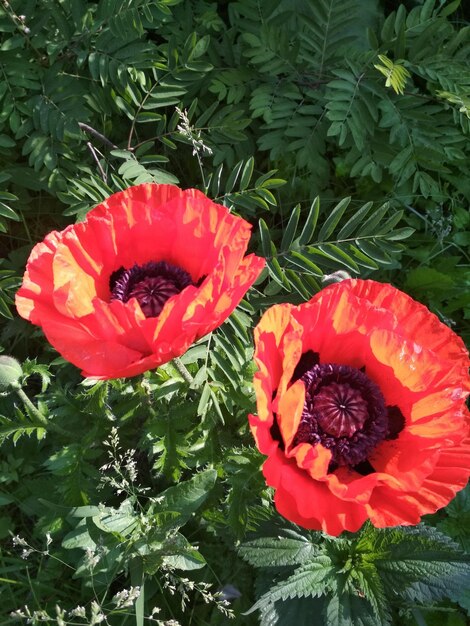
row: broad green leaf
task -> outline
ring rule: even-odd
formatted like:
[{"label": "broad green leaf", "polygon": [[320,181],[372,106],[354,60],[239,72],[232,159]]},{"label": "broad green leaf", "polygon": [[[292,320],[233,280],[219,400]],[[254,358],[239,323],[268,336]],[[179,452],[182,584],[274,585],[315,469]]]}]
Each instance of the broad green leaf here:
[{"label": "broad green leaf", "polygon": [[158,501],[154,502],[152,510],[156,513],[170,511],[175,511],[179,513],[180,517],[177,523],[178,526],[183,526],[194,512],[203,504],[214,485],[217,477],[217,471],[210,469],[197,474],[190,479],[167,489],[158,496]]},{"label": "broad green leaf", "polygon": [[318,546],[302,536],[298,539],[282,537],[277,538],[273,537],[258,539],[243,544],[239,549],[239,553],[241,557],[255,567],[271,567],[302,564],[317,556],[318,552]]},{"label": "broad green leaf", "polygon": [[289,598],[314,597],[321,596],[328,592],[334,578],[336,569],[327,555],[317,555],[314,560],[300,567],[290,576],[286,579],[278,583],[260,598],[249,610],[246,614],[252,613],[256,610],[264,608],[280,600],[285,600]]}]

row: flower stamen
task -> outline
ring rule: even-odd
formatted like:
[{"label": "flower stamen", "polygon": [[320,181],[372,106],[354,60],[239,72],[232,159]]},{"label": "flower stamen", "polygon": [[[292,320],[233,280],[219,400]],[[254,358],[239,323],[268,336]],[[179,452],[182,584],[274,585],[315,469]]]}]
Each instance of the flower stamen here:
[{"label": "flower stamen", "polygon": [[190,274],[178,266],[162,261],[156,262],[152,261],[140,266],[136,264],[131,269],[120,268],[111,275],[110,280],[111,300],[120,300],[125,303],[131,298],[137,299],[146,317],[157,317],[161,312],[166,301],[171,297],[178,294],[189,285],[194,285]]},{"label": "flower stamen", "polygon": [[338,466],[355,466],[365,461],[375,446],[386,438],[389,426],[387,410],[383,396],[378,386],[362,371],[353,367],[342,365],[317,363],[301,376],[306,388],[306,397],[301,421],[294,440],[294,445],[305,442],[315,445],[319,443],[332,451],[331,471]]}]

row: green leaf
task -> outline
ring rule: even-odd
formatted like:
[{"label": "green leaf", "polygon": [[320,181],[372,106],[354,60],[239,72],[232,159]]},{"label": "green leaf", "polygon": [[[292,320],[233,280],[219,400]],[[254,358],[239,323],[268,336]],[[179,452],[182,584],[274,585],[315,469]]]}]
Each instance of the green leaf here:
[{"label": "green leaf", "polygon": [[95,550],[96,544],[91,537],[88,531],[87,522],[86,518],[80,520],[75,529],[66,534],[66,535],[62,541],[62,547],[66,549],[74,549],[79,548],[84,550],[88,549]]},{"label": "green leaf", "polygon": [[348,592],[343,594],[335,594],[330,597],[325,613],[325,623],[337,626],[388,626],[389,622],[385,622],[379,619],[368,602],[364,599]]},{"label": "green leaf", "polygon": [[286,257],[286,260],[291,264],[315,276],[323,277],[323,271],[319,267],[303,254],[295,251],[291,251]]},{"label": "green leaf", "polygon": [[120,538],[128,537],[136,527],[138,520],[137,516],[131,503],[127,500],[122,503],[118,509],[107,507],[97,515],[91,518],[96,527],[103,532],[117,534]]},{"label": "green leaf", "polygon": [[318,250],[329,258],[337,262],[341,266],[343,266],[355,273],[359,273],[359,268],[354,259],[350,256],[341,248],[331,243],[327,243],[329,244],[318,245]]},{"label": "green leaf", "polygon": [[377,208],[372,214],[362,225],[357,234],[361,237],[368,235],[374,235],[376,234],[375,230],[382,221],[384,217],[387,213],[389,209],[389,203],[385,203]]},{"label": "green leaf", "polygon": [[359,226],[365,218],[370,211],[373,205],[373,202],[368,202],[356,211],[356,212],[346,223],[337,234],[338,241],[343,240],[349,237]]},{"label": "green leaf", "polygon": [[297,228],[301,212],[300,204],[297,204],[294,208],[291,214],[288,222],[284,230],[280,248],[283,250],[287,250],[293,242]]},{"label": "green leaf", "polygon": [[244,161],[239,161],[234,167],[232,171],[229,176],[225,185],[225,193],[227,194],[231,192],[234,188],[236,182],[244,165]]},{"label": "green leaf", "polygon": [[270,236],[269,229],[264,219],[260,217],[259,222],[260,236],[262,251],[264,257],[270,257],[272,253],[272,241]]},{"label": "green leaf", "polygon": [[167,512],[177,512],[179,515],[176,526],[180,527],[184,525],[195,511],[203,504],[214,485],[217,477],[217,471],[210,469],[197,474],[189,480],[169,488],[163,492],[158,497],[158,501],[154,501],[153,508],[154,513]]},{"label": "green leaf", "polygon": [[429,602],[442,599],[458,592],[468,582],[470,575],[470,556],[466,555],[456,543],[433,528],[420,525],[413,528],[401,528],[385,533],[384,531],[376,533],[375,542],[378,549],[389,552],[386,556],[380,557],[374,561],[380,576],[386,588],[394,588],[397,594],[408,601]]},{"label": "green leaf", "polygon": [[304,245],[310,242],[314,234],[319,215],[320,207],[320,201],[317,196],[312,203],[306,220],[303,228],[301,232],[299,237],[298,242],[300,246]]},{"label": "green leaf", "polygon": [[325,597],[316,598],[309,597],[305,598],[296,598],[291,600],[279,601],[272,605],[265,607],[260,613],[260,626],[287,626],[291,625],[300,626],[314,626],[321,623],[315,618],[323,613],[325,604]]},{"label": "green leaf", "polygon": [[290,286],[281,267],[277,258],[273,256],[272,258],[266,260],[266,266],[268,270],[269,274],[278,285],[290,291]]},{"label": "green leaf", "polygon": [[239,549],[239,553],[241,557],[255,567],[271,567],[291,565],[298,565],[306,562],[318,554],[318,545],[309,540],[303,536],[297,534],[298,538],[282,537],[273,537],[258,539],[244,543]]},{"label": "green leaf", "polygon": [[317,555],[315,559],[297,569],[291,576],[275,585],[256,602],[245,614],[249,614],[259,609],[262,609],[280,600],[285,600],[289,598],[314,597],[324,595],[330,588],[333,583],[334,579],[335,568],[327,555]]},{"label": "green leaf", "polygon": [[321,242],[326,241],[334,231],[338,223],[341,219],[349,204],[351,200],[351,197],[346,197],[339,202],[333,209],[325,221],[318,235],[318,241]]},{"label": "green leaf", "polygon": [[251,179],[253,173],[254,165],[254,158],[250,157],[246,162],[243,169],[240,180],[239,189],[242,191],[247,189]]},{"label": "green leaf", "polygon": [[408,227],[404,227],[393,231],[387,235],[387,241],[400,241],[408,238],[417,231],[413,228]]}]

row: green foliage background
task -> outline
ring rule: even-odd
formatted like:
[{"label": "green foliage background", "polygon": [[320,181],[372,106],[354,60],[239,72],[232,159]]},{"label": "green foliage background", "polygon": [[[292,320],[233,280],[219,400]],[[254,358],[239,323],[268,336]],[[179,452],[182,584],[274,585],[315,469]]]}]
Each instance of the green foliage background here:
[{"label": "green foliage background", "polygon": [[[0,10],[0,217],[1,246],[0,277],[1,350],[23,361],[24,389],[33,407],[11,394],[1,397],[0,539],[1,623],[14,623],[13,610],[47,611],[33,623],[97,623],[102,612],[110,624],[145,624],[178,620],[185,626],[230,623],[205,591],[236,590],[232,606],[237,624],[310,625],[312,613],[330,624],[464,625],[470,608],[468,563],[470,502],[467,490],[417,531],[381,532],[367,527],[357,536],[328,539],[287,526],[275,514],[260,471],[263,458],[254,450],[245,415],[254,408],[251,329],[262,311],[273,302],[308,300],[336,271],[392,282],[423,302],[470,342],[470,12],[460,1],[418,0],[401,5],[379,0],[244,0],[213,3],[199,0],[3,0]],[[194,378],[190,387],[171,363],[135,379],[89,384],[50,348],[39,330],[18,318],[12,304],[31,247],[47,233],[82,218],[91,207],[118,189],[146,181],[195,186],[254,224],[253,249],[268,259],[267,270],[226,324],[189,350],[182,360]],[[126,608],[112,597],[131,586],[141,586],[141,596]],[[85,606],[86,618],[69,614],[77,606]],[[19,535],[29,544],[12,546],[11,537]],[[35,413],[35,406],[47,420],[47,429]]]}]

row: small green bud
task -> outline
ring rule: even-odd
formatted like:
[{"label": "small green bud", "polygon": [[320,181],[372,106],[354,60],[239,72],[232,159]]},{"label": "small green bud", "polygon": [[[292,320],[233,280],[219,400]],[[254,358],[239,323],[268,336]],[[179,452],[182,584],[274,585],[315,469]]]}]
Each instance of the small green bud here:
[{"label": "small green bud", "polygon": [[23,374],[22,368],[19,362],[12,357],[4,355],[0,355],[0,392],[5,391],[10,387],[19,387],[19,381]]}]

